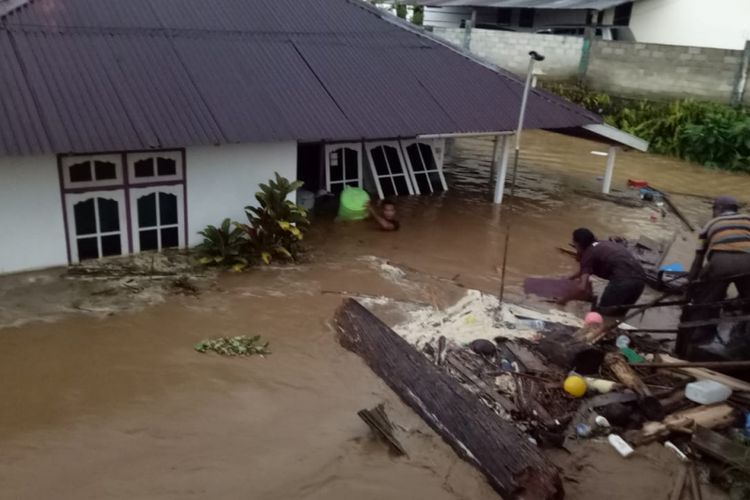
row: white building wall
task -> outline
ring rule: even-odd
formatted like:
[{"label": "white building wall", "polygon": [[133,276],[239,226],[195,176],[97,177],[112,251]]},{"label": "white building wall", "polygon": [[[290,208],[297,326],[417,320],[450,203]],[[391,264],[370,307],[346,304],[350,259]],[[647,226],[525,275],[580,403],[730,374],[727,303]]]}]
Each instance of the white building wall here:
[{"label": "white building wall", "polygon": [[644,0],[635,2],[629,26],[638,42],[742,50],[746,40],[750,39],[750,0]]},{"label": "white building wall", "polygon": [[56,157],[52,155],[28,157],[0,157],[0,273],[5,273],[68,264],[60,188]]},{"label": "white building wall", "polygon": [[197,233],[209,224],[217,225],[227,217],[240,222],[246,221],[244,207],[251,204],[256,204],[255,197],[259,184],[270,180],[276,172],[291,180],[295,180],[297,172],[297,146],[295,142],[190,147],[186,149],[186,156],[188,219],[188,244],[192,246],[202,242],[202,238]]}]

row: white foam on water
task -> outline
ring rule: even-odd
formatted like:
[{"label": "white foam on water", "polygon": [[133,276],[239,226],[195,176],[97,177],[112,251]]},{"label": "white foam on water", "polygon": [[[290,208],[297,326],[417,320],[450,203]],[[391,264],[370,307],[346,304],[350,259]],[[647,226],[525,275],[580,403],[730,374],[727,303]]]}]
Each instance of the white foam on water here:
[{"label": "white foam on water", "polygon": [[497,337],[533,339],[537,334],[537,330],[522,321],[522,317],[577,326],[582,324],[581,320],[570,314],[559,311],[541,312],[516,305],[506,304],[501,308],[497,297],[483,293],[477,290],[469,290],[458,302],[444,310],[425,307],[409,312],[409,319],[393,328],[397,333],[415,346],[420,347],[435,340],[441,336],[461,345],[465,345],[477,339],[493,339]]}]

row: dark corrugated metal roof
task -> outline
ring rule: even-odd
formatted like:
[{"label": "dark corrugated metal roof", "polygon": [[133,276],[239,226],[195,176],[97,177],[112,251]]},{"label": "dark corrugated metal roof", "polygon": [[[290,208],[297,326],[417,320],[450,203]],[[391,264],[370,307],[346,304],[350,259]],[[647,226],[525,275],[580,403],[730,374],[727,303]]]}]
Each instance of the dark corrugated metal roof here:
[{"label": "dark corrugated metal roof", "polygon": [[[79,0],[34,0],[0,19],[0,155],[81,152],[280,140],[350,140],[416,136],[421,134],[486,132],[512,130],[517,119],[522,83],[511,74],[484,66],[443,44],[383,18],[382,13],[354,0]],[[560,128],[600,122],[601,118],[549,94],[535,91],[529,102],[528,128]]]},{"label": "dark corrugated metal roof", "polygon": [[623,4],[628,3],[633,0],[413,0],[416,5],[425,5],[438,7],[449,6],[495,7],[500,8],[531,8],[554,9],[565,9],[569,10],[584,9],[605,10]]}]

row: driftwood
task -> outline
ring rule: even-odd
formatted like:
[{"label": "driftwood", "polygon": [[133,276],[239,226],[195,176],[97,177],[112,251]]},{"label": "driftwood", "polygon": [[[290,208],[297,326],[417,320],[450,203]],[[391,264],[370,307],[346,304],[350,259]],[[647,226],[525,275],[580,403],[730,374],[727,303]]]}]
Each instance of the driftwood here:
[{"label": "driftwood", "polygon": [[732,424],[734,420],[734,411],[732,407],[726,404],[716,404],[697,407],[671,414],[660,422],[647,422],[640,431],[627,432],[627,440],[639,445],[647,443],[668,435],[673,431],[691,434],[696,427],[717,428]]},{"label": "driftwood", "polygon": [[[713,380],[728,386],[735,391],[750,391],[750,383],[738,379],[706,368],[700,368],[682,367],[673,369],[694,377],[699,380],[704,379]],[[661,362],[668,363],[676,363],[685,364],[683,360],[664,354],[660,354]]]},{"label": "driftwood", "polygon": [[538,352],[540,353],[551,362],[566,370],[574,370],[583,374],[588,374],[597,373],[604,357],[604,352],[596,346],[581,341],[568,334],[551,332],[544,335],[539,341],[537,348]]},{"label": "driftwood", "polygon": [[425,357],[357,302],[348,298],[336,312],[335,323],[340,343],[346,348],[360,355],[375,373],[379,376],[410,406],[462,457],[473,464],[484,473],[495,490],[504,498],[562,499],[564,495],[561,478],[557,470],[537,448],[510,422],[504,420],[449,376],[438,369]]},{"label": "driftwood", "polygon": [[378,435],[388,443],[395,453],[399,455],[407,455],[405,450],[394,434],[394,428],[390,420],[385,412],[384,406],[382,403],[371,410],[363,409],[358,412],[358,416],[367,424],[376,435]]},{"label": "driftwood", "polygon": [[651,394],[646,385],[631,367],[623,356],[617,353],[609,353],[605,356],[604,365],[609,368],[618,380],[624,385],[630,389],[643,396],[650,396]]},{"label": "driftwood", "polygon": [[702,427],[698,427],[692,437],[692,444],[703,453],[723,462],[744,472],[750,475],[750,447],[741,444],[733,441],[709,429]]}]

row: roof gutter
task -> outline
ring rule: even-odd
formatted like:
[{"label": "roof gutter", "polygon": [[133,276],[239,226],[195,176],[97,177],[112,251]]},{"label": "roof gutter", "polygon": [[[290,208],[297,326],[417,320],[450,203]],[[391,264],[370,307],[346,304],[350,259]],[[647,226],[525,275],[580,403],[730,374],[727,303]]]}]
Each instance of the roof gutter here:
[{"label": "roof gutter", "polygon": [[419,139],[441,139],[452,138],[475,137],[500,136],[505,135],[513,135],[515,131],[497,131],[495,132],[477,132],[455,133],[424,134],[416,136]]}]

